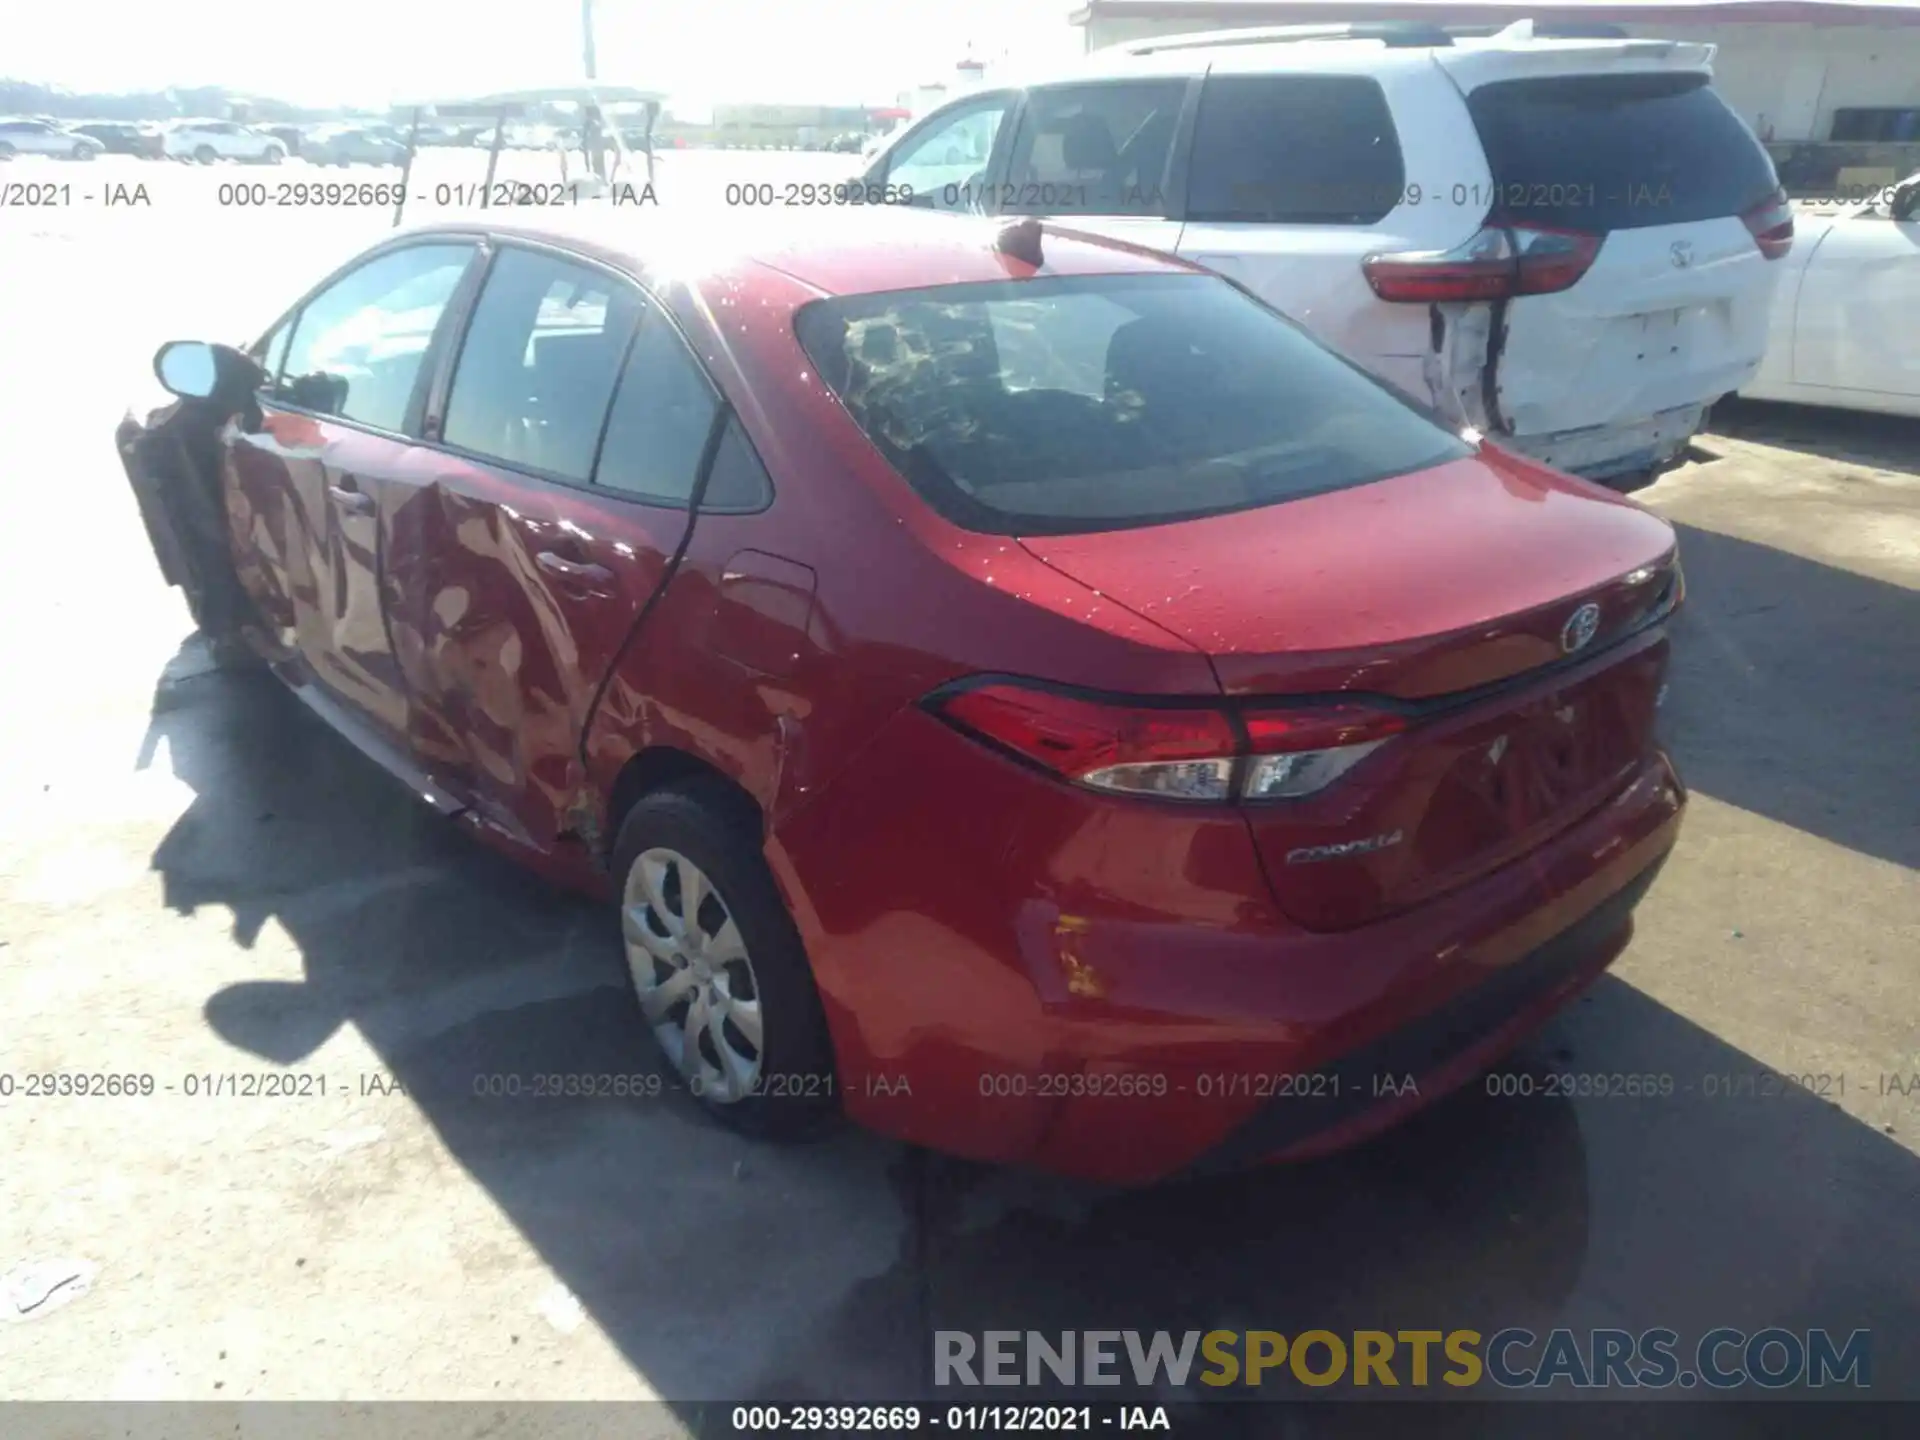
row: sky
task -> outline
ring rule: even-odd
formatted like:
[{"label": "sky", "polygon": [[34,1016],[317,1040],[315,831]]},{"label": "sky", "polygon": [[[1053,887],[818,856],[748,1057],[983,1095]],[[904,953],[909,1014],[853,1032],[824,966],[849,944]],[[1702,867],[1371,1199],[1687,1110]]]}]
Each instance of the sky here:
[{"label": "sky", "polygon": [[[87,91],[159,89],[172,85],[218,85],[310,105],[383,105],[412,99],[578,80],[581,74],[580,0],[83,0],[21,1],[35,17],[33,25],[9,25],[0,52],[0,76]],[[1081,53],[1081,33],[1066,22],[1075,0],[595,0],[598,71],[604,80],[657,89],[694,108],[720,101],[885,105],[913,86],[948,77],[969,48],[988,61],[1009,52],[1039,65]]]}]

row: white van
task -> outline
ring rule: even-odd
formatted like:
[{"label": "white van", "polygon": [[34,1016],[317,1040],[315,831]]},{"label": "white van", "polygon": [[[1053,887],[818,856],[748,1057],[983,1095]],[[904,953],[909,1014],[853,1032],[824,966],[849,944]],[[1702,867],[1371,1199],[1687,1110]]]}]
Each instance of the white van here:
[{"label": "white van", "polygon": [[1675,464],[1714,401],[1748,383],[1763,359],[1777,261],[1792,246],[1793,214],[1765,149],[1710,86],[1713,46],[1615,35],[1551,36],[1525,20],[1489,34],[1411,24],[1315,26],[1164,37],[1103,51],[1037,84],[969,93],[910,126],[873,159],[865,180],[935,209],[1040,215],[1185,257],[1224,273],[1452,422],[1574,473],[1620,484]]}]

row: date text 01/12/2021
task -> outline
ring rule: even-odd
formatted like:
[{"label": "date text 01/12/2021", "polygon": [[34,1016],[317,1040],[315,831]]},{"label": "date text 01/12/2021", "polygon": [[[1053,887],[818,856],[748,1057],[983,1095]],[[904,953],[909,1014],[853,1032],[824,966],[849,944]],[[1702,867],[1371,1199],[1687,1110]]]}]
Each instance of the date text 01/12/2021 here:
[{"label": "date text 01/12/2021", "polygon": [[1116,1431],[1151,1431],[1170,1434],[1174,1428],[1165,1406],[1109,1403],[1068,1405],[974,1404],[924,1410],[919,1405],[860,1405],[774,1404],[733,1406],[729,1419],[736,1434],[910,1434],[923,1429],[967,1434],[1008,1432],[1093,1433]]},{"label": "date text 01/12/2021", "polygon": [[[1684,1081],[1669,1073],[1603,1073],[1489,1071],[1481,1081],[1487,1095],[1501,1099],[1674,1099],[1682,1096],[1726,1100],[1808,1097],[1836,1101],[1848,1097],[1920,1098],[1920,1072],[1850,1076],[1843,1073],[1715,1072]],[[983,1072],[978,1079],[982,1096],[1129,1100],[1190,1093],[1204,1099],[1321,1100],[1359,1092],[1382,1098],[1421,1093],[1415,1076],[1384,1073],[1357,1078],[1326,1072],[1288,1073],[1199,1072],[1177,1083],[1161,1072],[1060,1072],[1056,1073]],[[302,1071],[194,1072],[166,1081],[148,1072],[0,1071],[0,1100],[181,1097],[190,1098],[312,1098],[409,1094],[407,1083],[385,1071],[340,1075]],[[627,1073],[475,1073],[470,1094],[479,1099],[647,1099],[673,1092],[699,1093],[698,1084],[652,1071]],[[914,1094],[909,1076],[873,1072],[849,1077],[818,1073],[764,1074],[755,1081],[755,1092],[775,1097],[829,1099],[854,1093],[876,1098]]]},{"label": "date text 01/12/2021", "polygon": [[397,182],[285,181],[236,181],[221,184],[214,194],[218,209],[286,209],[341,208],[390,209],[404,201],[446,208],[552,208],[580,205],[597,198],[618,207],[654,207],[660,204],[653,185],[615,182],[600,197],[590,196],[566,182],[439,182],[429,190],[407,190]]}]

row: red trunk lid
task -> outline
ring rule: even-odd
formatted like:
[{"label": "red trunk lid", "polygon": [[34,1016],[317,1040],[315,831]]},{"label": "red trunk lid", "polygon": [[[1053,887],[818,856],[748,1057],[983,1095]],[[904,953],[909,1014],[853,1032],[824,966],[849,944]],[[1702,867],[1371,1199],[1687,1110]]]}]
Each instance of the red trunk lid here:
[{"label": "red trunk lid", "polygon": [[[1377,697],[1411,724],[1319,794],[1243,805],[1277,902],[1303,925],[1320,930],[1347,929],[1422,902],[1514,860],[1608,799],[1653,745],[1653,714],[1668,655],[1663,630],[1646,624],[1677,596],[1673,530],[1662,520],[1621,497],[1488,448],[1479,458],[1261,509],[1173,525],[1022,541],[1039,558],[1205,650],[1227,695],[1291,706],[1334,692]],[[1589,601],[1599,610],[1591,628],[1573,620]]]}]

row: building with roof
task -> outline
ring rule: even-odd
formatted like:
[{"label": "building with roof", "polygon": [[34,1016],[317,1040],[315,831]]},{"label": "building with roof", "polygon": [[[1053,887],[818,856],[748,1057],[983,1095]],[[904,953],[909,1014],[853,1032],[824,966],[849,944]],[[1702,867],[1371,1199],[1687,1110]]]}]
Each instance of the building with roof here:
[{"label": "building with roof", "polygon": [[1714,84],[1768,146],[1790,187],[1819,189],[1851,173],[1858,182],[1877,183],[1920,168],[1920,0],[1562,0],[1545,4],[1514,0],[1089,0],[1070,19],[1083,29],[1087,50],[1158,36],[1218,29],[1370,21],[1395,21],[1455,25],[1501,24],[1524,18],[1560,26],[1610,26],[1628,35],[1708,42],[1717,47]]}]

